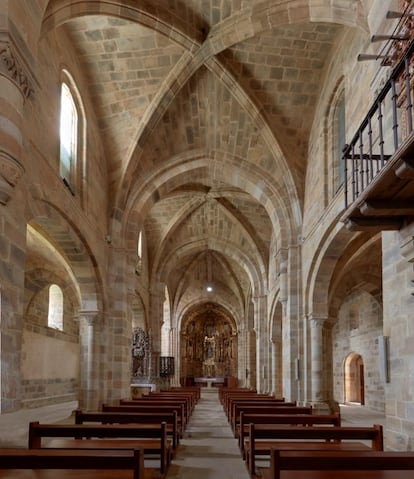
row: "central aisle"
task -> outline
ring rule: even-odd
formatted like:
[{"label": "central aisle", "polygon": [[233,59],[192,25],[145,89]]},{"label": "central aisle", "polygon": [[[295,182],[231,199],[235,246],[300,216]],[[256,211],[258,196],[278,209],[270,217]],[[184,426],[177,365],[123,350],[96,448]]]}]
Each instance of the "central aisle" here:
[{"label": "central aisle", "polygon": [[187,427],[184,437],[180,442],[180,446],[166,476],[167,479],[249,479],[249,475],[228,422],[218,398],[218,390],[214,388],[201,388],[201,397],[196,406]]}]

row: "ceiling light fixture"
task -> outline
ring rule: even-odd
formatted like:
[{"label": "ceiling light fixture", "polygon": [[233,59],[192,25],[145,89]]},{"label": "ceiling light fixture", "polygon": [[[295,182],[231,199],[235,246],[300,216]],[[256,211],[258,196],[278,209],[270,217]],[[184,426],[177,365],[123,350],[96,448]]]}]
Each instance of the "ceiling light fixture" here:
[{"label": "ceiling light fixture", "polygon": [[210,250],[207,250],[206,257],[206,262],[207,278],[207,282],[206,291],[209,293],[213,291],[212,282],[212,261],[211,254]]}]

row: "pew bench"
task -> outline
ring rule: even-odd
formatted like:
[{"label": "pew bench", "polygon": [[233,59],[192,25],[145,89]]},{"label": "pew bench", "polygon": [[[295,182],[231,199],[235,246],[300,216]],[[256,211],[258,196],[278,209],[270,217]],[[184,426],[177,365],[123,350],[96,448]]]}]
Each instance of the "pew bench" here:
[{"label": "pew bench", "polygon": [[283,451],[276,449],[271,449],[271,468],[261,470],[261,479],[333,479],[360,479],[412,479],[414,475],[414,452],[353,451],[299,451],[295,450]]},{"label": "pew bench", "polygon": [[241,394],[239,395],[246,394],[257,394],[257,390],[245,388],[246,387],[235,387],[233,388],[223,387],[219,389],[219,399],[222,404],[224,404],[225,398],[229,397],[230,395]]},{"label": "pew bench", "polygon": [[188,418],[190,417],[193,411],[195,403],[194,402],[194,397],[191,395],[183,395],[182,393],[170,394],[163,393],[159,392],[151,392],[147,394],[143,394],[141,398],[136,399],[133,401],[140,401],[144,399],[155,401],[164,401],[168,404],[171,402],[184,402],[185,406],[185,412]]},{"label": "pew bench", "polygon": [[232,408],[235,403],[249,403],[253,404],[259,402],[268,402],[273,403],[275,402],[287,405],[288,406],[296,405],[296,402],[291,402],[287,403],[282,399],[274,397],[268,394],[260,394],[256,393],[253,395],[247,395],[239,396],[239,395],[227,397],[224,402],[223,407],[225,411],[226,416],[230,419]]},{"label": "pew bench", "polygon": [[256,425],[260,424],[273,425],[312,426],[319,425],[328,425],[337,427],[341,426],[341,417],[339,413],[318,415],[314,414],[307,414],[303,415],[299,414],[270,414],[254,414],[241,411],[240,416],[240,424],[237,431],[239,446],[242,453],[242,457],[245,458],[245,442],[248,438],[250,425],[252,423]]},{"label": "pew bench", "polygon": [[231,427],[235,437],[240,424],[240,415],[242,411],[252,414],[291,414],[291,415],[295,414],[308,415],[312,414],[312,406],[289,406],[281,405],[276,403],[271,405],[267,404],[263,405],[259,403],[254,405],[248,404],[235,404],[231,421]]},{"label": "pew bench", "polygon": [[164,422],[167,424],[167,436],[171,437],[173,451],[175,452],[179,443],[179,435],[177,415],[176,411],[169,413],[140,413],[118,412],[103,412],[97,411],[87,412],[77,409],[75,412],[75,424],[93,423],[110,424],[149,424],[158,425]]},{"label": "pew bench", "polygon": [[102,424],[64,424],[41,424],[37,422],[29,422],[29,449],[40,449],[44,438],[53,438],[43,447],[57,449],[103,449],[107,450],[122,449],[132,449],[139,448],[143,450],[145,456],[158,455],[160,463],[160,474],[165,475],[172,457],[171,441],[167,439],[166,422],[154,426],[146,424],[141,425],[131,424],[114,425]]},{"label": "pew bench", "polygon": [[161,391],[159,392],[150,392],[142,396],[142,398],[147,398],[160,399],[168,401],[181,400],[185,400],[187,404],[187,408],[190,416],[193,411],[194,407],[196,403],[196,398],[192,393],[178,392],[173,392]]},{"label": "pew bench", "polygon": [[144,468],[144,455],[142,449],[126,450],[116,450],[112,451],[98,450],[35,449],[29,450],[21,449],[0,449],[0,479],[71,479],[75,476],[80,479],[149,479],[153,477],[151,471]]},{"label": "pew bench", "polygon": [[[245,442],[245,451],[246,465],[252,478],[256,476],[256,456],[269,456],[271,449],[288,450],[294,449],[303,451],[310,450],[349,450],[353,451],[362,450],[366,450],[383,451],[383,430],[381,425],[375,425],[371,427],[363,427],[309,426],[305,427],[301,426],[296,427],[261,424],[257,424],[249,423],[249,429],[248,438]],[[365,443],[360,441],[371,441],[371,447]]]},{"label": "pew bench", "polygon": [[181,408],[182,410],[179,415],[182,419],[184,428],[186,426],[190,415],[188,410],[186,400],[172,400],[154,399],[144,396],[135,400],[120,399],[118,406],[133,407],[141,407],[145,406],[156,407],[160,407]]},{"label": "pew bench", "polygon": [[179,438],[183,437],[185,426],[184,410],[183,405],[168,405],[164,404],[160,405],[153,405],[146,403],[137,404],[139,403],[131,405],[112,405],[102,404],[102,412],[121,413],[137,413],[160,414],[171,413],[175,411],[177,415],[177,425],[179,433]]},{"label": "pew bench", "polygon": [[200,387],[196,386],[171,386],[171,387],[167,389],[163,389],[159,390],[162,392],[166,392],[170,391],[175,392],[182,392],[180,391],[188,392],[192,393],[195,397],[196,399],[196,403],[200,398],[201,394]]}]

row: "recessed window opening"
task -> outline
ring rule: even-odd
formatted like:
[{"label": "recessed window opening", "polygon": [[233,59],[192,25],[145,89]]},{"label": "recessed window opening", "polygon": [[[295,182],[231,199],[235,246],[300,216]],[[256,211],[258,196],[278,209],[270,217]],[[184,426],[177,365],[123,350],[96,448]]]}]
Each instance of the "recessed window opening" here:
[{"label": "recessed window opening", "polygon": [[48,326],[55,329],[63,330],[63,293],[61,289],[58,285],[54,284],[49,287],[49,296],[48,319]]},{"label": "recessed window opening", "polygon": [[68,187],[72,188],[72,177],[74,168],[76,164],[77,154],[77,147],[78,115],[75,103],[69,87],[66,83],[62,83],[61,94],[60,132],[60,174],[65,183]]},{"label": "recessed window opening", "polygon": [[140,231],[137,244],[137,260],[135,269],[136,273],[136,274],[140,275],[142,270],[142,231]]},{"label": "recessed window opening", "polygon": [[335,152],[337,165],[336,172],[336,188],[339,189],[343,185],[344,181],[344,165],[342,157],[343,153],[342,150],[345,144],[345,101],[344,94],[343,91],[336,105],[335,114],[335,132],[334,136],[335,146]]}]

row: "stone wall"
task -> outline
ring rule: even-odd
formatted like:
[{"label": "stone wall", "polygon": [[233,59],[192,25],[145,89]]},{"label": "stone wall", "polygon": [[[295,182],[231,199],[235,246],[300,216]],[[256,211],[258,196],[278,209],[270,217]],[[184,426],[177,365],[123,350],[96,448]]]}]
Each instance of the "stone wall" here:
[{"label": "stone wall", "polygon": [[384,335],[389,337],[389,355],[390,381],[386,386],[386,409],[387,425],[385,435],[387,446],[393,450],[414,450],[414,405],[413,401],[414,393],[414,330],[413,311],[414,306],[413,285],[414,273],[413,269],[414,251],[413,233],[414,229],[414,223],[399,232],[387,232],[383,234],[384,329]]},{"label": "stone wall", "polygon": [[380,380],[378,346],[378,336],[382,335],[382,307],[372,295],[364,291],[354,291],[346,297],[339,311],[338,319],[332,330],[334,385],[334,400],[341,403],[345,400],[344,383],[344,363],[350,353],[359,354],[362,358],[364,367],[365,405],[371,409],[383,412],[385,408],[384,397],[384,385]]},{"label": "stone wall", "polygon": [[[21,368],[21,397],[22,405],[26,407],[35,407],[54,403],[78,400],[80,351],[79,344],[79,327],[75,317],[76,313],[79,309],[79,300],[76,290],[76,286],[68,272],[68,266],[63,258],[54,251],[53,245],[44,240],[29,226],[27,234],[27,249],[26,254],[24,322],[22,339]],[[49,300],[49,287],[53,284],[60,286],[63,297],[63,330],[48,326]]]}]

